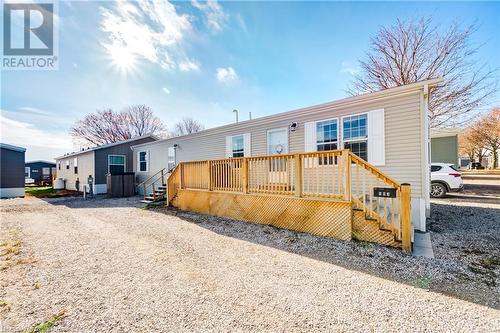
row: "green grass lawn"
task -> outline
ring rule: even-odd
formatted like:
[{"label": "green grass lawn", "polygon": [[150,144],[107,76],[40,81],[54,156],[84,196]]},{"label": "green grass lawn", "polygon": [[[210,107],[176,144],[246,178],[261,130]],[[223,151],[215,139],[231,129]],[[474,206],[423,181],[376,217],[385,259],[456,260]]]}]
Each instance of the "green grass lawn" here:
[{"label": "green grass lawn", "polygon": [[80,194],[76,191],[62,190],[55,190],[50,186],[29,186],[25,187],[25,194],[28,196],[33,196],[39,198],[53,198],[69,196],[77,196]]}]

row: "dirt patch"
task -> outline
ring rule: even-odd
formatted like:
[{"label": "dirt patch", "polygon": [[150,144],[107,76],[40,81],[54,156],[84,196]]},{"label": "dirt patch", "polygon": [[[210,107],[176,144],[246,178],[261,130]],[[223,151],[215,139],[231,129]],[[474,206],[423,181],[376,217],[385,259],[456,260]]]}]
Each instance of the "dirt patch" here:
[{"label": "dirt patch", "polygon": [[[0,235],[9,230],[18,230],[18,238],[21,242],[20,256],[32,255],[35,261],[29,264],[13,266],[0,272],[0,300],[6,304],[0,308],[1,327],[8,331],[20,331],[57,326],[57,330],[71,332],[94,331],[106,332],[195,331],[395,331],[431,330],[436,331],[493,331],[500,326],[494,287],[461,278],[454,260],[415,258],[404,254],[398,250],[362,242],[346,242],[283,230],[271,227],[164,209],[144,210],[138,199],[99,199],[83,201],[79,198],[42,200],[31,198],[1,201]],[[497,263],[477,260],[482,269],[493,269]],[[490,306],[486,307],[458,299],[456,296]],[[452,288],[446,289],[446,285],[460,286],[463,290]],[[55,320],[54,314],[62,314],[64,318]]]}]

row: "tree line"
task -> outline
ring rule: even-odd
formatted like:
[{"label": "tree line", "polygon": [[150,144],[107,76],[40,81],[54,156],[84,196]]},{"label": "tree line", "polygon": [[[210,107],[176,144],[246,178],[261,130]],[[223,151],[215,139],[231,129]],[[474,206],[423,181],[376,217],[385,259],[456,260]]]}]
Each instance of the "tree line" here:
[{"label": "tree line", "polygon": [[185,117],[180,121],[175,124],[173,130],[169,130],[159,117],[155,116],[151,108],[145,105],[134,105],[119,111],[115,111],[111,109],[98,110],[95,112],[87,115],[82,119],[76,122],[70,129],[70,134],[73,138],[75,142],[81,145],[99,145],[111,143],[146,135],[154,135],[160,138],[165,138],[191,134],[203,130],[205,126],[199,122],[189,117]]},{"label": "tree line", "polygon": [[468,157],[472,161],[480,162],[487,154],[491,154],[493,158],[493,168],[497,168],[499,165],[498,160],[499,156],[498,155],[500,148],[500,107],[497,107],[475,121],[463,131],[463,133],[459,135],[459,144],[460,154]]}]

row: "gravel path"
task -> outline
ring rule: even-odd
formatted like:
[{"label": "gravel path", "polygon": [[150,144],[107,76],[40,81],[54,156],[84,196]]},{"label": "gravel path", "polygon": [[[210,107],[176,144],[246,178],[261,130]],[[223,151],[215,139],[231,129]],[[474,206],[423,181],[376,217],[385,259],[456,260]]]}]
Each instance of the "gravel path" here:
[{"label": "gravel path", "polygon": [[[0,307],[0,331],[22,331],[48,319],[52,314],[65,311],[66,317],[57,324],[57,330],[63,332],[264,331],[385,331],[486,332],[500,331],[500,311],[424,289],[428,281],[417,278],[427,269],[436,269],[435,275],[444,274],[431,265],[429,259],[408,257],[395,250],[364,243],[344,242],[239,222],[170,211],[139,209],[136,199],[116,199],[88,201],[77,199],[54,199],[47,202],[33,198],[1,201],[1,237],[3,241],[21,240],[20,251],[10,258],[11,265],[0,272],[1,282],[0,299],[9,305]],[[373,270],[388,275],[389,279],[361,272]],[[398,279],[420,283],[420,288],[398,282]],[[6,256],[2,256],[2,265],[6,264]]]}]

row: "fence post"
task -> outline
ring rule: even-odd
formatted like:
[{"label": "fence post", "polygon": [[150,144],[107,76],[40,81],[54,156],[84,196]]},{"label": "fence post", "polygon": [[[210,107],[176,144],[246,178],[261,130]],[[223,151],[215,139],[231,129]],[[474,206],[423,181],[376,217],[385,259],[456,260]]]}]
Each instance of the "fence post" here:
[{"label": "fence post", "polygon": [[247,158],[244,157],[242,161],[242,176],[241,174],[242,180],[242,185],[243,193],[248,194],[249,192],[249,175],[248,171],[249,171],[248,167],[248,163]]},{"label": "fence post", "polygon": [[298,197],[302,197],[302,182],[303,184],[302,175],[302,162],[300,154],[295,154],[294,156],[295,168],[295,176],[294,174],[295,182],[295,196]]},{"label": "fence post", "polygon": [[349,150],[342,150],[341,157],[342,162],[344,165],[343,167],[345,171],[344,180],[344,199],[347,201],[351,201],[351,163],[350,159]]},{"label": "fence post", "polygon": [[211,166],[211,162],[209,159],[207,162],[208,181],[208,185],[207,186],[209,191],[212,191],[212,177]]},{"label": "fence post", "polygon": [[403,251],[407,252],[411,252],[411,237],[412,233],[411,212],[411,189],[410,184],[404,182],[401,186],[401,205],[402,203],[401,212],[402,217],[401,219],[402,239],[402,245]]},{"label": "fence post", "polygon": [[184,187],[184,163],[179,163],[179,188],[182,190]]}]

